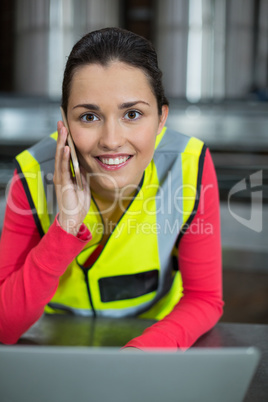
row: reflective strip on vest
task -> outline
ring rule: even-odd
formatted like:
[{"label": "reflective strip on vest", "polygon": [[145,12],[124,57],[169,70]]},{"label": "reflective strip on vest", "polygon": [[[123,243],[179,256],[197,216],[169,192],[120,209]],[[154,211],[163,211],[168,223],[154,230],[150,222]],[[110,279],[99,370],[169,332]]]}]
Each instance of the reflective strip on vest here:
[{"label": "reflective strip on vest", "polygon": [[[70,265],[60,279],[58,289],[46,309],[47,312],[69,311],[79,315],[89,316],[94,313],[98,316],[121,317],[138,315],[148,318],[161,319],[170,312],[182,296],[183,290],[180,273],[174,267],[173,250],[181,230],[193,217],[196,211],[202,174],[204,146],[201,140],[186,136],[169,129],[165,129],[157,136],[155,153],[153,159],[145,171],[141,187],[116,226],[95,263],[88,270],[83,266],[100,242],[103,234],[103,222],[93,198],[84,222],[92,234],[92,239]],[[46,233],[56,214],[54,189],[51,181],[53,177],[56,133],[18,156],[17,160],[26,180],[28,189],[26,193],[36,209],[36,215],[44,233]]]},{"label": "reflective strip on vest", "polygon": [[16,157],[18,173],[22,178],[22,182],[36,223],[41,236],[48,231],[48,229],[53,221],[56,214],[56,197],[53,183],[54,163],[54,158],[56,147],[55,134],[43,140],[28,150],[24,151]]}]

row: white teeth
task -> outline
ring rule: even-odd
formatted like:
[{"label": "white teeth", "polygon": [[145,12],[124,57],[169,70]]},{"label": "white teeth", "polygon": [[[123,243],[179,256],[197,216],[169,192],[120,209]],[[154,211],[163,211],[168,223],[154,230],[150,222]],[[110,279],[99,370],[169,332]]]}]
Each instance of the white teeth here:
[{"label": "white teeth", "polygon": [[103,158],[99,157],[100,161],[105,164],[110,165],[117,165],[121,164],[125,162],[129,159],[130,156],[126,157],[119,157],[112,159],[114,158]]}]

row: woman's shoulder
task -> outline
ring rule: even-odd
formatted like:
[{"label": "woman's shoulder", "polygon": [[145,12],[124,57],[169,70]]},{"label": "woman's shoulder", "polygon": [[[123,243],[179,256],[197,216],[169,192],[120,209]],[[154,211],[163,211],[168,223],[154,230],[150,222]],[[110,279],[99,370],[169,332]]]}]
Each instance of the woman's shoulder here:
[{"label": "woman's shoulder", "polygon": [[165,127],[162,131],[158,136],[156,144],[156,148],[155,152],[158,153],[164,153],[162,152],[181,154],[190,154],[199,156],[203,150],[204,153],[206,146],[203,141],[196,137],[187,135],[175,130],[171,128]]},{"label": "woman's shoulder", "polygon": [[54,133],[46,137],[31,147],[25,150],[19,154],[15,157],[15,163],[18,170],[27,171],[33,169],[37,165],[41,165],[50,161],[54,163],[56,147],[57,133],[58,132],[54,132]]}]

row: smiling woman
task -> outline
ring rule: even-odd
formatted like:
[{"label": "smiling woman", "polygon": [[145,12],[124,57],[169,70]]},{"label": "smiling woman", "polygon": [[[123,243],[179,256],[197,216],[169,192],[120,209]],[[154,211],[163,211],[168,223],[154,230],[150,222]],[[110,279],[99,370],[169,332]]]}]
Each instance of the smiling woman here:
[{"label": "smiling woman", "polygon": [[16,157],[17,167],[10,188],[0,249],[0,342],[13,343],[44,313],[69,313],[78,315],[116,318],[130,316],[152,318],[158,321],[140,336],[129,342],[126,346],[144,349],[151,347],[188,348],[198,337],[215,325],[222,312],[221,257],[218,192],[216,176],[210,154],[202,141],[180,134],[165,127],[168,114],[168,101],[165,97],[155,51],[147,40],[130,32],[116,28],[106,28],[86,35],[75,45],[67,61],[63,81],[62,104],[79,161],[83,190],[77,187],[70,160],[70,149],[66,144],[68,132],[63,122],[59,120],[56,133]]},{"label": "smiling woman", "polygon": [[[136,188],[139,184],[144,172],[152,159],[154,152],[156,137],[163,129],[168,113],[168,106],[163,104],[160,117],[158,113],[157,101],[150,86],[147,78],[142,70],[118,61],[113,61],[106,65],[92,64],[80,67],[73,76],[68,103],[67,112],[69,126],[78,152],[80,163],[86,171],[94,174],[91,179],[91,189],[97,194],[113,201],[117,194],[117,190],[125,187],[130,184]],[[110,172],[109,179],[104,178],[106,172]],[[112,183],[110,177],[114,179]],[[130,194],[134,189],[130,189]]]}]

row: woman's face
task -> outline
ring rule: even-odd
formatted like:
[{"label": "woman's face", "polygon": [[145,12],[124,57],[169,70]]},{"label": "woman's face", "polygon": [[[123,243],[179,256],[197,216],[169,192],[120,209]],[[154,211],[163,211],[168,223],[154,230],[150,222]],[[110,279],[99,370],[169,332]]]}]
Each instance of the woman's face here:
[{"label": "woman's face", "polygon": [[168,107],[163,105],[161,117],[158,113],[157,101],[148,82],[147,78],[141,69],[133,67],[121,62],[112,62],[106,67],[96,64],[92,64],[81,67],[75,72],[72,81],[67,113],[69,126],[77,150],[80,163],[91,174],[90,187],[95,193],[113,198],[116,190],[125,189],[124,195],[132,193],[141,180],[143,173],[153,157],[156,137],[161,131],[165,123],[168,113]]}]

